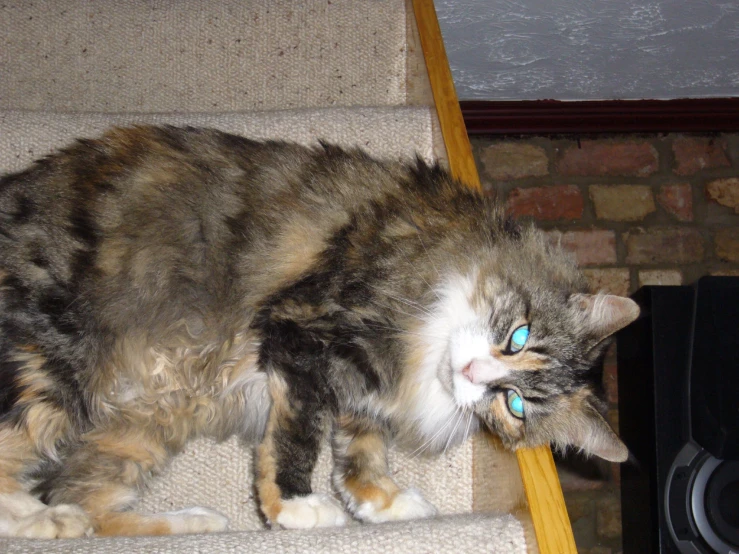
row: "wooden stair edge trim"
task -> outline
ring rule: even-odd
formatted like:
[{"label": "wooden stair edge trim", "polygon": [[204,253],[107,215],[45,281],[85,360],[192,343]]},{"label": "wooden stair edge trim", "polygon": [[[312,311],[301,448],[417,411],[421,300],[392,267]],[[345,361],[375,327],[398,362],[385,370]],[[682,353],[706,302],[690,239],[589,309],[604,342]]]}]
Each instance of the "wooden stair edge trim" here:
[{"label": "wooden stair edge trim", "polygon": [[480,180],[476,169],[471,146],[457,97],[434,5],[432,0],[413,0],[413,8],[431,89],[444,143],[446,148],[449,168],[453,176],[459,179],[472,188],[481,189]]},{"label": "wooden stair edge trim", "polygon": [[535,448],[519,449],[516,454],[532,521],[537,539],[538,547],[541,554],[556,553],[577,553],[576,547],[568,514],[550,447],[546,445]]},{"label": "wooden stair edge trim", "polygon": [[[470,143],[456,93],[434,5],[432,0],[413,0],[414,13],[444,142],[446,147],[451,174],[471,187],[479,190],[481,186]],[[573,535],[552,455],[548,445],[532,449],[519,449],[516,454],[540,554],[577,554]]]}]

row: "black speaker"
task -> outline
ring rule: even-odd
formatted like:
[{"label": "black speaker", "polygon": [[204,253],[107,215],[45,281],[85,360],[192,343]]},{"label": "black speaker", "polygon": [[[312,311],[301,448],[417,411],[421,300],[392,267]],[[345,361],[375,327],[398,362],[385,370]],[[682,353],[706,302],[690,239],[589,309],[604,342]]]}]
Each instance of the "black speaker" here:
[{"label": "black speaker", "polygon": [[621,465],[621,482],[623,554],[668,553],[672,554],[739,553],[739,277],[704,277],[693,286],[649,286],[639,289],[633,296],[642,309],[641,317],[619,333],[617,339],[620,435],[630,450],[632,459]]}]

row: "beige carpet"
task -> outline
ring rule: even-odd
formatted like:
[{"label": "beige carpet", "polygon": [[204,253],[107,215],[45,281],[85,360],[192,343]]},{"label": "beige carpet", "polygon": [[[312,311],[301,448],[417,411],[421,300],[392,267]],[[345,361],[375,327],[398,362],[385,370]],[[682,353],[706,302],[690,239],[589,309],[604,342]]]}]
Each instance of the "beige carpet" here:
[{"label": "beige carpet", "polygon": [[432,113],[429,108],[418,107],[340,108],[285,110],[268,112],[167,114],[69,114],[48,112],[0,111],[0,173],[21,170],[34,160],[45,155],[77,138],[97,136],[112,125],[128,125],[136,123],[145,123],[206,126],[257,139],[284,139],[306,144],[315,144],[319,138],[345,146],[358,146],[377,156],[396,158],[413,156],[417,153],[429,161],[433,158]]},{"label": "beige carpet", "polygon": [[[263,528],[253,488],[253,470],[251,449],[241,447],[235,438],[219,445],[207,439],[189,443],[185,452],[174,460],[168,472],[154,483],[143,499],[138,511],[153,513],[197,505],[216,509],[229,517],[231,530],[254,530]],[[473,507],[472,441],[452,449],[445,455],[434,458],[411,456],[409,452],[392,451],[389,460],[393,477],[401,487],[415,486],[437,507],[442,515],[470,513]],[[325,446],[313,476],[312,484],[315,491],[331,494],[330,476],[332,467],[330,449]]]},{"label": "beige carpet", "polygon": [[327,529],[308,531],[265,531],[165,537],[147,537],[104,539],[99,538],[62,541],[12,540],[0,539],[0,551],[10,554],[150,554],[183,553],[222,554],[228,553],[341,554],[371,553],[376,554],[400,553],[405,554],[490,553],[513,554],[526,552],[521,524],[511,515],[481,515],[477,514],[398,523],[363,525],[340,529]]},{"label": "beige carpet", "polygon": [[404,2],[395,0],[300,0],[208,0],[95,1],[71,0],[37,1],[20,0],[0,3],[0,109],[106,112],[212,112],[354,105],[395,105],[405,103],[406,31]]}]

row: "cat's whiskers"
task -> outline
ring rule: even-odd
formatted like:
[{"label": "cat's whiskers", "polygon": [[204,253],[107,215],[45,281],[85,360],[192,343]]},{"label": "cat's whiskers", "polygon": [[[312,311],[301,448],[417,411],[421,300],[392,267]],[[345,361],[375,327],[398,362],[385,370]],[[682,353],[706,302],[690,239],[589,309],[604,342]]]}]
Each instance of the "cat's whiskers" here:
[{"label": "cat's whiskers", "polygon": [[452,415],[436,433],[426,441],[419,447],[411,453],[410,457],[411,461],[419,456],[432,445],[432,444],[444,431],[455,419],[460,410],[460,407],[457,407]]},{"label": "cat's whiskers", "polygon": [[397,312],[420,320],[426,322],[436,320],[436,315],[433,311],[419,303],[404,297],[396,296],[377,286],[362,279],[362,283],[378,292],[381,296],[385,296],[391,299],[406,305],[420,312],[424,316],[420,316],[417,314],[409,313],[398,308],[377,300],[373,301],[378,305]]},{"label": "cat's whiskers", "polygon": [[429,312],[425,312],[421,314],[409,312],[383,302],[375,301],[376,305],[397,313],[413,318],[424,323],[432,323],[439,320],[438,315]]},{"label": "cat's whiskers", "polygon": [[448,419],[435,433],[422,444],[417,448],[410,454],[410,459],[414,459],[422,454],[431,444],[449,425],[453,421],[454,415]]},{"label": "cat's whiskers", "polygon": [[461,442],[466,442],[469,437],[469,434],[471,429],[471,425],[474,415],[474,411],[469,410],[469,416],[467,426],[465,430],[465,433],[463,437],[463,441]]},{"label": "cat's whiskers", "polygon": [[459,413],[456,423],[445,444],[442,454],[445,454],[452,443],[459,425],[464,419],[465,411],[459,408],[458,407]]},{"label": "cat's whiskers", "polygon": [[423,338],[434,338],[440,340],[445,340],[448,338],[443,336],[426,333],[420,333],[407,330],[395,327],[389,326],[385,326],[374,324],[367,324],[367,327],[374,329],[379,329],[397,332],[397,333],[402,334],[417,336]]},{"label": "cat's whiskers", "polygon": [[[429,316],[433,316],[434,315],[432,311],[418,303],[408,299],[401,297],[393,295],[385,291],[382,291],[384,295],[392,299],[402,303],[423,313]],[[372,287],[378,290],[382,290],[376,287]]]},{"label": "cat's whiskers", "polygon": [[381,306],[389,310],[394,311],[397,313],[411,317],[420,321],[426,322],[429,321],[428,317],[423,317],[416,314],[410,313],[390,305],[377,302],[377,305]]},{"label": "cat's whiskers", "polygon": [[433,262],[428,252],[422,239],[421,240],[420,232],[417,231],[417,235],[420,243],[428,259],[430,264],[434,270],[437,274],[437,275],[441,280],[441,274]]}]

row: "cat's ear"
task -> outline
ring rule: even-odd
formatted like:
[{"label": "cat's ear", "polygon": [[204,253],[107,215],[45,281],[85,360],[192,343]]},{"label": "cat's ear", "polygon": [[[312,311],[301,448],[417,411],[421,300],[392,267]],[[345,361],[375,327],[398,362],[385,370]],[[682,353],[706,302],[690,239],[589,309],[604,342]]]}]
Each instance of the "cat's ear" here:
[{"label": "cat's ear", "polygon": [[627,448],[605,420],[595,409],[588,410],[583,419],[573,430],[576,436],[570,438],[573,444],[589,454],[597,456],[611,462],[623,462],[627,460],[629,454]]},{"label": "cat's ear", "polygon": [[626,297],[604,294],[574,294],[570,297],[569,302],[573,309],[577,310],[587,326],[596,337],[599,342],[634,321],[639,315],[640,311],[637,303]]},{"label": "cat's ear", "polygon": [[571,393],[559,395],[551,399],[550,410],[544,419],[527,427],[527,436],[532,432],[532,443],[545,441],[554,444],[557,448],[565,449],[572,446],[580,449],[588,455],[594,455],[612,462],[624,462],[628,457],[628,449],[596,408],[600,403],[590,387],[584,387]]}]

